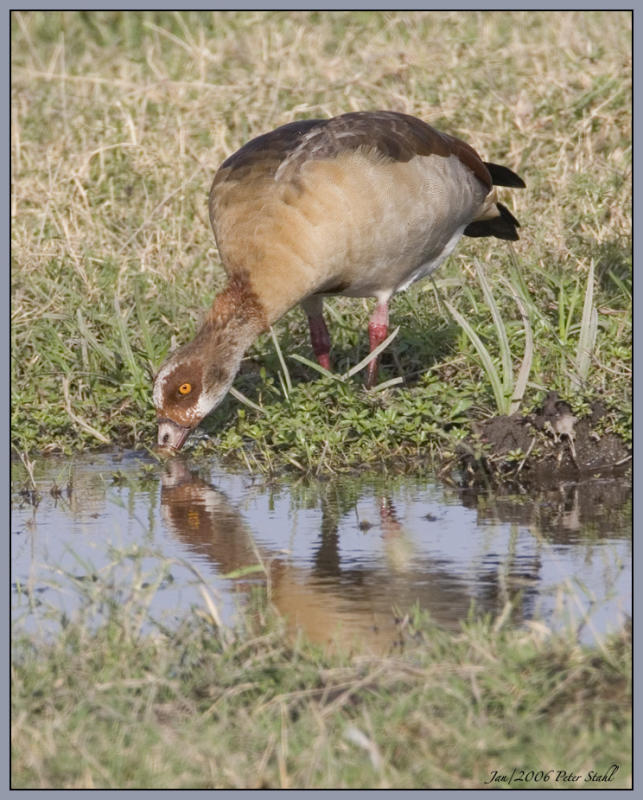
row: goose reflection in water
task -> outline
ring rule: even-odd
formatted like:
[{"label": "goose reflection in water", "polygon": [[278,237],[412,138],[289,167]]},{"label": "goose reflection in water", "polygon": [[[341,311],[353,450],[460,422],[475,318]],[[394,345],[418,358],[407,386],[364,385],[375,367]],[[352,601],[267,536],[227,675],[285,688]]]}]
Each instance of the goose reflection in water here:
[{"label": "goose reflection in water", "polygon": [[517,625],[525,617],[535,593],[533,576],[539,571],[539,560],[535,558],[499,569],[497,562],[479,573],[474,584],[457,573],[450,563],[418,552],[415,543],[398,520],[394,505],[388,497],[381,497],[377,503],[384,558],[357,560],[354,555],[341,557],[339,523],[355,504],[354,497],[344,503],[322,497],[319,539],[312,543],[309,562],[295,561],[288,551],[260,542],[260,532],[253,532],[239,511],[222,492],[188,469],[184,462],[177,458],[168,462],[162,482],[161,503],[164,518],[171,532],[194,554],[207,560],[219,574],[227,575],[261,563],[264,572],[236,579],[236,587],[244,593],[257,584],[257,574],[270,587],[270,600],[294,635],[300,630],[312,641],[326,645],[335,644],[362,652],[383,653],[402,645],[405,633],[399,617],[416,605],[429,612],[434,621],[447,629],[458,629],[461,620],[467,617],[474,599],[477,612],[499,613],[509,599],[513,602],[512,619]]}]

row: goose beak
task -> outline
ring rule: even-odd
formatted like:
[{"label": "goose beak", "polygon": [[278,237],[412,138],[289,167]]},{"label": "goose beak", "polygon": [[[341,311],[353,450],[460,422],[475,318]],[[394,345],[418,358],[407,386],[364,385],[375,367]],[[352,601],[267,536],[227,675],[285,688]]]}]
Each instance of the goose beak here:
[{"label": "goose beak", "polygon": [[157,444],[163,448],[170,448],[175,451],[179,451],[183,445],[191,429],[180,425],[168,419],[159,419],[158,424],[158,429]]}]

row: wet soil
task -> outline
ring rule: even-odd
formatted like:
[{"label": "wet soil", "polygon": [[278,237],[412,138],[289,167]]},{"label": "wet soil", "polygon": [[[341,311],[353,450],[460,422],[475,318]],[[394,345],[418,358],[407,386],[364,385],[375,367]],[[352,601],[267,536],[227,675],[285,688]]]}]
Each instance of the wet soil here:
[{"label": "wet soil", "polygon": [[458,459],[465,485],[512,483],[545,486],[557,484],[562,480],[574,480],[600,475],[623,475],[631,468],[631,450],[617,434],[601,431],[601,421],[607,416],[607,409],[599,402],[594,404],[589,415],[580,419],[574,416],[568,404],[560,399],[556,392],[549,392],[541,408],[528,415],[497,416],[474,425],[474,437],[464,442],[458,454]]}]

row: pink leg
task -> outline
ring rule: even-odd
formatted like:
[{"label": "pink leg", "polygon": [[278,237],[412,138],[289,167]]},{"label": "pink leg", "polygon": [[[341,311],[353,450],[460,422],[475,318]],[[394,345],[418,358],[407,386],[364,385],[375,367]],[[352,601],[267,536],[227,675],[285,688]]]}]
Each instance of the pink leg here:
[{"label": "pink leg", "polygon": [[322,313],[308,316],[309,326],[312,346],[318,362],[323,367],[329,371],[331,368],[330,359],[329,355],[331,342],[329,333],[323,317]]},{"label": "pink leg", "polygon": [[[370,319],[368,328],[369,334],[370,352],[372,352],[381,342],[385,340],[388,334],[388,308],[387,301],[378,301],[374,311]],[[372,388],[377,379],[379,356],[369,363],[367,370],[366,384],[367,388]]]}]

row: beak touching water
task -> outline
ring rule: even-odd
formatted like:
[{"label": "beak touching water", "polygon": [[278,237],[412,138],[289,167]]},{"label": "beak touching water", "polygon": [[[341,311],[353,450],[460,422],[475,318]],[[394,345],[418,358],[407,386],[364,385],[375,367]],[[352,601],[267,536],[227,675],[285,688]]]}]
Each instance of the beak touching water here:
[{"label": "beak touching water", "polygon": [[158,420],[158,429],[157,444],[161,447],[170,448],[176,451],[180,450],[192,428],[182,426],[166,418]]}]

